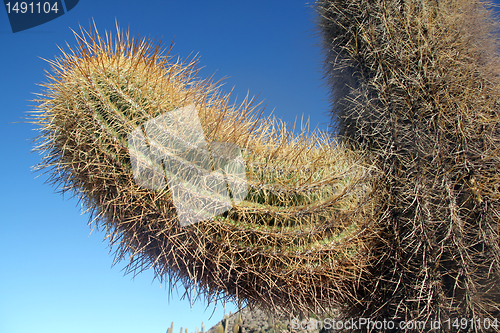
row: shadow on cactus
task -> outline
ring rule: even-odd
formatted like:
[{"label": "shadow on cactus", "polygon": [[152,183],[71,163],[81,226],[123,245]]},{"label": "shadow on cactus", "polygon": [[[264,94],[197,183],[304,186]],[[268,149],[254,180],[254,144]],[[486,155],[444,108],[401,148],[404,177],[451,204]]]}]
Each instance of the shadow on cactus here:
[{"label": "shadow on cactus", "polygon": [[[32,121],[40,128],[36,149],[44,155],[37,169],[48,173],[50,182],[61,191],[73,193],[80,198],[91,214],[91,221],[106,233],[117,260],[128,259],[127,271],[135,274],[153,267],[158,280],[174,285],[181,282],[189,293],[196,293],[209,301],[230,300],[293,312],[309,310],[316,311],[345,306],[356,300],[358,286],[366,277],[366,267],[372,261],[373,243],[377,239],[376,208],[378,200],[373,191],[376,180],[376,170],[363,152],[350,150],[321,132],[295,134],[292,129],[272,118],[263,118],[253,100],[246,99],[239,105],[229,103],[230,96],[220,93],[217,83],[197,78],[196,61],[175,61],[156,44],[117,32],[114,36],[107,34],[105,40],[93,29],[76,34],[78,47],[49,62],[53,70],[38,101],[38,110],[32,113]],[[228,156],[217,157],[226,145],[237,148],[239,172],[228,168]],[[200,122],[185,126],[174,116],[187,110]],[[190,130],[174,132],[181,126]]]}]

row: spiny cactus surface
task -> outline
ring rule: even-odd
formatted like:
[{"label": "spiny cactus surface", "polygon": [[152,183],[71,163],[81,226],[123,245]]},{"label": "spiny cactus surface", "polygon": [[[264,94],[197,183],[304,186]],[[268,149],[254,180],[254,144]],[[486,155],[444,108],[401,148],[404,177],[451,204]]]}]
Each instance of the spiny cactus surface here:
[{"label": "spiny cactus surface", "polygon": [[[374,282],[357,315],[398,320],[424,320],[455,318],[498,318],[500,314],[500,68],[498,48],[498,24],[487,2],[474,0],[318,0],[317,4],[320,28],[324,38],[327,59],[325,67],[332,86],[333,109],[332,116],[337,126],[339,137],[347,144],[369,150],[384,176],[383,186],[387,191],[382,222],[385,227],[386,246],[381,253],[382,260],[372,267]],[[484,330],[470,325],[461,331]]]},{"label": "spiny cactus surface", "polygon": [[[208,301],[237,299],[247,304],[259,304],[266,307],[280,307],[289,311],[304,309],[317,311],[345,305],[356,300],[357,285],[366,278],[366,265],[372,258],[372,244],[377,237],[377,227],[373,217],[378,198],[372,191],[375,173],[362,152],[350,151],[320,132],[295,134],[291,129],[272,119],[259,117],[251,101],[235,105],[229,103],[229,96],[221,93],[216,84],[196,78],[196,61],[176,62],[156,44],[121,34],[101,36],[93,29],[76,36],[79,44],[51,62],[52,70],[32,118],[40,130],[36,149],[44,155],[38,169],[48,172],[50,181],[62,192],[71,192],[80,198],[91,214],[91,221],[103,230],[116,252],[116,260],[129,259],[128,271],[136,273],[152,267],[158,278],[173,285],[180,282],[191,292],[206,296]],[[199,121],[187,127],[185,123],[171,126],[186,109]],[[179,185],[185,195],[180,209],[173,185]],[[199,219],[181,221],[180,213],[182,209],[196,215]],[[236,147],[232,156],[218,156],[227,147]],[[237,166],[238,172],[226,166],[232,163]],[[216,210],[210,205],[219,205],[225,209]],[[182,132],[178,128],[192,128]]]}]

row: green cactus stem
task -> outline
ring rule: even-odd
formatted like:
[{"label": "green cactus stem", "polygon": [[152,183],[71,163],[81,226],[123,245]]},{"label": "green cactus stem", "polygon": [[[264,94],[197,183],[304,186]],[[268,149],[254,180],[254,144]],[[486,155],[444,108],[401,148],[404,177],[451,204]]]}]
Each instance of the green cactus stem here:
[{"label": "green cactus stem", "polygon": [[[368,278],[366,266],[372,260],[373,244],[378,237],[374,214],[380,194],[373,193],[377,173],[362,151],[353,151],[332,140],[327,133],[317,132],[296,134],[284,124],[274,119],[261,117],[253,101],[246,99],[239,105],[228,104],[230,96],[222,94],[215,83],[197,78],[196,61],[175,61],[157,45],[120,33],[103,39],[96,31],[84,32],[77,36],[78,46],[50,62],[52,70],[32,118],[39,128],[36,149],[44,155],[38,169],[49,173],[49,181],[63,192],[71,192],[78,196],[91,214],[91,221],[105,231],[118,260],[129,258],[128,272],[138,273],[152,266],[158,279],[169,283],[182,282],[189,292],[198,291],[210,300],[239,300],[245,304],[256,304],[270,308],[278,307],[291,312],[303,309],[318,311],[346,305],[356,298],[356,286]],[[177,180],[166,170],[174,164],[182,176],[204,174],[213,186],[192,182],[183,189],[195,198],[184,204],[198,204],[197,217],[213,205],[231,204],[225,212],[181,227],[175,192],[169,187]],[[171,134],[165,124],[186,110],[196,111],[202,133],[197,137],[202,140],[194,146],[189,133]],[[243,172],[238,173],[227,166],[230,160],[221,155],[227,147],[233,147]],[[167,156],[157,161],[151,155],[154,148]],[[168,147],[167,131],[176,143]],[[135,172],[138,165],[145,166],[138,176]]]}]

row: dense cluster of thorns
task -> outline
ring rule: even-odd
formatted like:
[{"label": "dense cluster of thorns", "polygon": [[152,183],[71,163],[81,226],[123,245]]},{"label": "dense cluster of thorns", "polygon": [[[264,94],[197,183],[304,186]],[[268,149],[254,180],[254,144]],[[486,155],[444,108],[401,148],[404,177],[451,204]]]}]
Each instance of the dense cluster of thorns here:
[{"label": "dense cluster of thorns", "polygon": [[[205,295],[208,301],[231,300],[295,313],[308,310],[319,313],[335,309],[347,316],[405,320],[500,317],[500,59],[498,51],[498,26],[485,2],[477,0],[317,0],[316,7],[327,58],[325,68],[333,89],[333,120],[337,126],[337,142],[324,133],[298,133],[272,118],[262,118],[252,100],[236,105],[212,81],[198,79],[195,61],[180,62],[162,53],[160,45],[120,34],[99,36],[96,29],[76,35],[79,46],[50,62],[53,68],[32,118],[40,130],[36,148],[45,155],[39,168],[49,173],[51,182],[63,192],[72,192],[84,202],[96,224],[105,231],[118,260],[129,259],[128,270],[136,273],[153,267],[158,278],[172,286],[181,282],[189,295]],[[239,147],[245,163],[244,178],[234,178],[232,183],[246,186],[247,192],[225,212],[181,228],[170,187],[152,189],[141,186],[135,180],[128,139],[131,133],[153,119],[194,104],[207,142],[203,149],[217,155],[217,141]],[[197,169],[186,156],[173,153],[176,163],[186,169]],[[137,161],[148,166],[147,155]],[[183,148],[191,143],[177,140]],[[480,331],[479,327],[465,329]]]},{"label": "dense cluster of thorns", "polygon": [[[75,193],[91,214],[91,221],[104,231],[118,260],[129,259],[128,271],[136,274],[152,267],[157,277],[171,287],[181,282],[189,295],[205,295],[208,301],[237,300],[242,304],[259,305],[292,313],[309,310],[316,312],[343,307],[357,297],[357,286],[366,279],[367,266],[372,260],[378,229],[375,220],[378,198],[372,190],[376,182],[376,169],[368,163],[364,153],[351,151],[321,132],[294,134],[294,130],[271,118],[264,119],[248,99],[239,105],[229,104],[230,96],[222,94],[214,82],[197,79],[196,62],[176,62],[156,44],[121,34],[100,36],[92,29],[77,35],[78,47],[62,53],[61,57],[51,61],[52,70],[31,120],[40,128],[36,149],[44,154],[38,168],[48,173],[50,182],[63,192]],[[223,214],[181,227],[169,187],[146,188],[137,183],[134,175],[128,138],[132,132],[151,120],[189,105],[195,105],[207,142],[229,143],[242,148],[248,194]],[[198,168],[185,155],[172,156],[185,170]],[[148,156],[137,156],[137,163],[148,166]],[[176,138],[178,144],[187,147],[192,143]]]},{"label": "dense cluster of thorns", "polygon": [[[379,262],[371,268],[374,281],[357,316],[367,316],[398,320],[448,318],[458,317],[469,318],[500,317],[500,66],[498,48],[498,23],[486,1],[473,0],[318,0],[319,24],[324,40],[327,59],[325,68],[333,86],[333,119],[336,123],[339,136],[347,146],[368,150],[383,175],[381,183],[388,194],[384,199],[381,223],[388,246],[382,250]],[[480,327],[469,327],[465,330],[480,331]]]}]

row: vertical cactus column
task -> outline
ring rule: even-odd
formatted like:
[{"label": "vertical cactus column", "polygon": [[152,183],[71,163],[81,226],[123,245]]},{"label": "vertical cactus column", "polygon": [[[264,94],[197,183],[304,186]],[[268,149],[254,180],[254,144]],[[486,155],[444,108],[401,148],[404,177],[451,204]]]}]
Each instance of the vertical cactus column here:
[{"label": "vertical cactus column", "polygon": [[325,67],[331,83],[333,103],[332,117],[336,121],[339,136],[346,144],[370,151],[385,178],[383,182],[387,191],[382,222],[385,226],[387,245],[381,252],[381,261],[371,269],[374,275],[378,275],[358,315],[399,320],[425,320],[428,324],[430,319],[499,317],[500,289],[500,83],[497,24],[486,2],[473,0],[392,0],[382,1],[354,0],[317,0],[319,23],[323,35],[326,54]]}]

